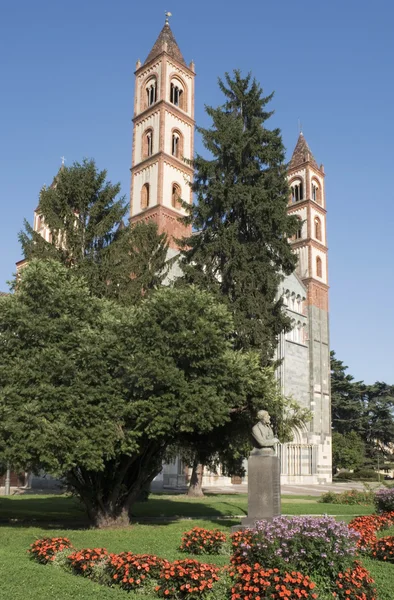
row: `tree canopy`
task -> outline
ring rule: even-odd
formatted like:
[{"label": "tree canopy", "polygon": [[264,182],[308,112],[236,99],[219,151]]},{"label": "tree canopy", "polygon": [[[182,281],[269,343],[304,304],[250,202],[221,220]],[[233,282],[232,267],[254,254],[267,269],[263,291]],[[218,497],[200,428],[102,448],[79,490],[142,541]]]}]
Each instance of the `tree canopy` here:
[{"label": "tree canopy", "polygon": [[[394,449],[393,445],[394,435],[394,386],[383,382],[379,382],[369,385],[361,381],[355,381],[352,375],[346,373],[348,367],[336,358],[335,352],[331,351],[331,381],[333,444],[333,462],[335,468],[345,468],[345,462],[350,469],[362,466],[377,467],[378,459],[382,469],[385,460],[391,460]],[[364,464],[360,465],[360,457]],[[353,460],[353,467],[349,466]],[[365,448],[365,452],[359,449]]]},{"label": "tree canopy", "polygon": [[248,389],[253,389],[253,399],[265,393],[254,373],[246,372],[244,360],[231,347],[232,320],[228,310],[207,293],[193,287],[175,289],[162,287],[135,306],[129,307],[94,297],[81,277],[57,261],[32,260],[24,269],[15,295],[0,298],[0,345],[2,360],[0,367],[0,461],[17,467],[39,469],[64,477],[70,487],[83,501],[93,523],[103,524],[127,518],[131,507],[141,491],[161,469],[166,449],[185,435],[205,435],[229,421],[233,409],[249,403],[244,383],[249,378]]},{"label": "tree canopy", "polygon": [[258,349],[265,365],[272,359],[277,345],[277,338],[280,333],[291,328],[290,320],[282,309],[282,302],[278,295],[279,283],[284,275],[289,275],[295,268],[296,258],[287,239],[297,231],[298,219],[287,214],[289,191],[287,180],[284,149],[279,129],[268,130],[266,122],[272,114],[265,109],[273,95],[263,96],[261,87],[249,74],[244,78],[238,70],[232,76],[225,74],[225,81],[219,80],[219,87],[225,98],[224,104],[216,108],[207,107],[206,111],[213,123],[209,129],[199,129],[203,142],[212,157],[207,160],[198,154],[193,163],[195,171],[193,186],[196,202],[192,205],[183,204],[190,211],[186,220],[197,232],[183,242],[183,267],[186,281],[195,283],[210,291],[227,304],[234,318],[233,346],[237,349]]}]

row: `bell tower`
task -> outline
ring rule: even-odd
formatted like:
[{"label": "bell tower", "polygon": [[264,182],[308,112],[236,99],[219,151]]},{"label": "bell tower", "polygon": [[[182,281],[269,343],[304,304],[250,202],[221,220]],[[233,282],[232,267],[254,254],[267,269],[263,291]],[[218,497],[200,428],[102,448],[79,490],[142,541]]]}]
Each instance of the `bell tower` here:
[{"label": "bell tower", "polygon": [[153,220],[158,224],[159,232],[165,231],[169,237],[169,243],[172,248],[177,248],[176,239],[191,235],[191,229],[178,220],[186,214],[180,203],[180,199],[192,203],[192,193],[190,185],[193,175],[193,170],[190,164],[194,151],[194,80],[195,74],[193,61],[187,66],[170,27],[167,12],[165,24],[147,58],[143,64],[137,60],[135,78],[133,148],[132,153],[131,180],[131,200],[130,215],[132,223],[141,220]]},{"label": "bell tower", "polygon": [[330,395],[330,367],[328,283],[328,252],[326,226],[325,174],[323,165],[318,165],[301,131],[288,168],[288,178],[291,191],[287,213],[297,216],[300,220],[299,230],[291,241],[293,250],[298,256],[297,274],[306,288],[306,305],[305,309],[308,319],[307,341],[309,349],[309,388],[310,408],[313,418],[309,428],[309,443],[316,444],[319,448],[316,460],[316,472],[321,481],[331,481],[331,418]]}]

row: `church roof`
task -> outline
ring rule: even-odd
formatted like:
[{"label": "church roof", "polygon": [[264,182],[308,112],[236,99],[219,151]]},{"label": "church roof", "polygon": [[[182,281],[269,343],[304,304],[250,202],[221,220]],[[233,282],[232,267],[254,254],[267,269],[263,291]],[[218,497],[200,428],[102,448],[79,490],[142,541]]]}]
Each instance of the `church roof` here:
[{"label": "church roof", "polygon": [[0,291],[0,297],[5,296],[11,295],[9,293]]},{"label": "church roof", "polygon": [[158,56],[163,52],[163,45],[166,44],[166,48],[165,49],[169,56],[170,56],[182,64],[186,66],[185,61],[177,43],[170,27],[168,23],[166,22],[159,35],[157,39],[144,64],[146,64]]},{"label": "church roof", "polygon": [[289,169],[295,168],[308,161],[317,169],[319,169],[318,165],[308,145],[302,132],[301,131],[291,159],[289,165]]}]

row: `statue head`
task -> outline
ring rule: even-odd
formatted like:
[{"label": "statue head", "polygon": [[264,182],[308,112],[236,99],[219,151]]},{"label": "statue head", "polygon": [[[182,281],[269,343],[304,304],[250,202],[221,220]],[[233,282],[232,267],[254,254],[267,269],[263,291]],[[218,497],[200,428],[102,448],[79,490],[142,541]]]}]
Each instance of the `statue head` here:
[{"label": "statue head", "polygon": [[270,423],[270,416],[267,410],[260,410],[257,414],[258,419],[263,423],[268,424]]}]

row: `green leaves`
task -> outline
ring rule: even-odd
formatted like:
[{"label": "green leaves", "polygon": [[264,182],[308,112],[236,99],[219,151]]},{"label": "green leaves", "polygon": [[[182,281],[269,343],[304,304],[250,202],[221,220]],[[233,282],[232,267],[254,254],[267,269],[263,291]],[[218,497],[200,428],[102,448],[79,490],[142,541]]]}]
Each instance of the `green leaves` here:
[{"label": "green leaves", "polygon": [[182,267],[185,274],[184,281],[193,282],[210,291],[228,306],[234,318],[235,330],[232,342],[236,349],[257,349],[261,354],[263,363],[268,363],[273,356],[279,334],[291,326],[282,308],[281,301],[277,299],[277,291],[283,274],[289,274],[295,269],[296,259],[287,240],[296,230],[296,219],[287,215],[288,189],[283,146],[279,130],[267,130],[264,122],[272,115],[264,109],[273,94],[263,97],[260,85],[249,75],[243,78],[238,70],[232,76],[225,74],[225,81],[218,81],[225,98],[224,104],[217,108],[208,107],[207,112],[213,121],[210,129],[200,129],[204,144],[213,157],[209,161],[198,155],[194,161],[195,175],[193,186],[197,202],[189,208],[187,220],[198,233],[184,241]]},{"label": "green leaves", "polygon": [[14,467],[40,469],[64,477],[85,503],[93,520],[104,513],[116,516],[129,507],[140,491],[160,470],[166,448],[186,433],[204,434],[229,421],[232,405],[228,399],[237,387],[237,374],[233,375],[234,359],[229,339],[233,324],[228,311],[208,294],[194,287],[179,289],[161,287],[133,308],[94,297],[76,271],[68,269],[56,261],[31,260],[24,269],[15,295],[0,298],[0,463],[11,463]]}]

